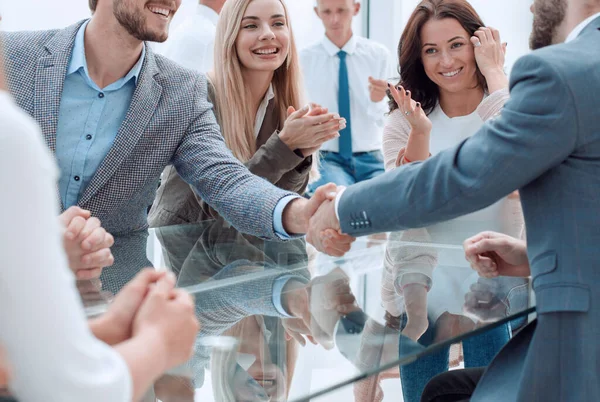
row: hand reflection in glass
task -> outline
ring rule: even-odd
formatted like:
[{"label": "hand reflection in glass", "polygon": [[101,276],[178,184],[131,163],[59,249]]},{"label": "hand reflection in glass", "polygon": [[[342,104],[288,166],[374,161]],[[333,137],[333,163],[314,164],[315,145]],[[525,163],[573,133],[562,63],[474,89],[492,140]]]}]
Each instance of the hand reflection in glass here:
[{"label": "hand reflection in glass", "polygon": [[10,378],[10,368],[4,349],[0,345],[0,396],[3,396],[3,391],[8,385]]},{"label": "hand reflection in glass", "polygon": [[476,321],[483,322],[495,322],[507,316],[509,308],[508,304],[503,300],[498,297],[499,291],[499,285],[494,281],[489,280],[487,281],[479,281],[471,285],[470,290],[465,296],[465,302],[463,309],[465,315]]},{"label": "hand reflection in glass", "polygon": [[349,283],[349,279],[341,269],[337,269],[326,275],[314,278],[309,284],[303,285],[297,283],[291,283],[284,288],[284,307],[296,320],[288,321],[283,325],[286,327],[287,337],[297,339],[303,346],[306,342],[298,340],[305,334],[312,343],[318,343],[326,349],[332,349],[334,345],[333,337],[335,326],[341,317],[359,309],[356,304],[356,299],[351,290]]}]

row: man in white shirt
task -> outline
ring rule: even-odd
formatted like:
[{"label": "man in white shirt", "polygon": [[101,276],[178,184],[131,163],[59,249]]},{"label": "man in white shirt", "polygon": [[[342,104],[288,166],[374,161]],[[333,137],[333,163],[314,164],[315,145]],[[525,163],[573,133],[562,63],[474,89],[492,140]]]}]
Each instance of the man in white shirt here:
[{"label": "man in white shirt", "polygon": [[381,152],[383,126],[385,114],[388,110],[386,100],[387,80],[394,75],[389,51],[382,45],[365,38],[353,34],[352,20],[360,11],[360,2],[353,0],[318,0],[315,9],[316,14],[322,21],[326,31],[323,40],[303,50],[300,56],[308,95],[311,100],[346,118],[348,127],[340,132],[340,138],[332,140],[324,144],[321,149],[321,178],[310,186],[308,193],[312,194],[319,186],[330,182],[346,186],[370,179],[384,172],[383,159]]},{"label": "man in white shirt", "polygon": [[186,67],[202,73],[212,70],[214,57],[214,46],[216,27],[221,10],[226,0],[200,0],[194,14],[190,16],[175,29],[166,43],[162,52],[164,56],[169,58]]}]

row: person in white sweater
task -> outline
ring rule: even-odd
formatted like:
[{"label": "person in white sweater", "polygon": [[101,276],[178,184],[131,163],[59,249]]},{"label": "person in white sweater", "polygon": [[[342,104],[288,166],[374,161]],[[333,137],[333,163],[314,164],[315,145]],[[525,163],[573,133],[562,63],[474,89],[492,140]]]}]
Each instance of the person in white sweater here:
[{"label": "person in white sweater", "polygon": [[[96,319],[88,321],[75,286],[75,274],[69,269],[62,239],[62,229],[57,214],[59,207],[56,193],[57,167],[42,139],[41,131],[34,121],[17,107],[6,90],[0,65],[0,187],[4,190],[0,199],[0,253],[3,262],[0,274],[0,348],[4,350],[5,357],[0,356],[0,384],[6,382],[10,393],[21,402],[80,402],[128,402],[141,399],[144,393],[163,372],[186,361],[190,357],[199,325],[194,313],[193,301],[188,294],[174,288],[174,277],[151,270],[143,271],[117,295],[108,312]],[[74,234],[79,236],[84,224]]]},{"label": "person in white sweater", "polygon": [[[467,1],[426,0],[420,3],[409,20],[400,41],[399,52],[401,79],[397,86],[389,86],[393,98],[383,137],[383,149],[386,171],[408,163],[424,160],[448,148],[456,146],[476,132],[486,121],[498,115],[508,98],[508,79],[504,71],[506,45],[501,42],[500,33],[492,28],[486,28],[477,13]],[[485,230],[492,230],[518,237],[522,229],[523,219],[518,196],[514,195],[475,213],[426,228],[394,233],[390,236],[385,256],[382,285],[382,298],[386,311],[394,318],[406,313],[406,324],[401,333],[416,341],[425,333],[430,323],[437,323],[435,330],[437,340],[445,331],[441,322],[465,322],[463,315],[464,295],[478,276],[466,265],[462,252],[431,246],[413,246],[419,242],[460,246],[465,239]],[[469,356],[477,356],[465,364],[485,365],[508,339],[509,333],[507,326],[501,335],[489,334],[488,341],[494,336],[494,340]],[[427,379],[423,369],[420,376],[411,374],[412,380],[402,377],[406,401],[417,400]]]}]

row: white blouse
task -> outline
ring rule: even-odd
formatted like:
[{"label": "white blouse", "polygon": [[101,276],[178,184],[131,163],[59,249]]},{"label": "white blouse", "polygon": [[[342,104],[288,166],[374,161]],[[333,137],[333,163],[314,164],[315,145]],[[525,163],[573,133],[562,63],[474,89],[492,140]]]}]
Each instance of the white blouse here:
[{"label": "white blouse", "polygon": [[132,395],[131,377],[125,362],[117,352],[94,337],[89,328],[74,282],[74,276],[68,268],[62,245],[57,213],[59,209],[56,190],[57,168],[42,139],[41,132],[33,120],[18,108],[6,92],[0,90],[0,187],[2,191],[0,198],[0,257],[3,265],[0,271],[0,344],[5,348],[12,374],[9,389],[20,402],[81,402],[131,401]]}]

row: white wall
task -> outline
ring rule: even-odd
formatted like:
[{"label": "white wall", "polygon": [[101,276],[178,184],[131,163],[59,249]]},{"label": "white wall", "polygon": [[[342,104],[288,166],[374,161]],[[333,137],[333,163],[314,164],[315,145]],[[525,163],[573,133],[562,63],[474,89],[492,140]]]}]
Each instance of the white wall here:
[{"label": "white wall", "polygon": [[[485,24],[496,28],[500,30],[503,41],[508,42],[506,66],[509,71],[517,59],[529,51],[528,40],[531,31],[532,17],[530,10],[531,0],[504,0],[500,1],[480,0],[469,0],[482,18]],[[371,0],[371,13],[370,22],[371,38],[385,44],[395,55],[397,52],[397,46],[403,29],[412,12],[421,0]]]}]

